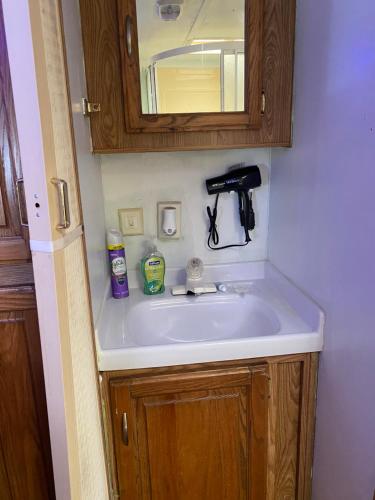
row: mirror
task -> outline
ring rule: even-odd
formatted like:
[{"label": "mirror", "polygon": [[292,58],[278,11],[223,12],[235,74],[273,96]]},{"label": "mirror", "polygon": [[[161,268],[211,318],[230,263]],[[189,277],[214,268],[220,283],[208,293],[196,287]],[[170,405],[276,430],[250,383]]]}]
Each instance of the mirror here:
[{"label": "mirror", "polygon": [[139,58],[141,90],[142,114],[206,113],[215,112],[244,112],[244,97],[245,79],[244,61],[245,17],[245,0],[136,0]]}]

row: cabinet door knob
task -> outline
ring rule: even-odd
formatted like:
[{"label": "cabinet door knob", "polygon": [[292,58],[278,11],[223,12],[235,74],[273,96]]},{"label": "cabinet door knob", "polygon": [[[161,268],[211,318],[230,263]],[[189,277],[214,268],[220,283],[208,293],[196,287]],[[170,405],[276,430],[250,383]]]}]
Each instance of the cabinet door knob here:
[{"label": "cabinet door knob", "polygon": [[57,188],[59,204],[60,214],[60,223],[56,225],[56,229],[65,229],[69,228],[71,223],[70,214],[68,192],[67,182],[65,180],[56,178],[52,178],[51,183],[55,185]]},{"label": "cabinet door knob", "polygon": [[125,412],[122,417],[122,436],[123,442],[127,447],[129,443],[128,429],[128,426],[127,413]]}]

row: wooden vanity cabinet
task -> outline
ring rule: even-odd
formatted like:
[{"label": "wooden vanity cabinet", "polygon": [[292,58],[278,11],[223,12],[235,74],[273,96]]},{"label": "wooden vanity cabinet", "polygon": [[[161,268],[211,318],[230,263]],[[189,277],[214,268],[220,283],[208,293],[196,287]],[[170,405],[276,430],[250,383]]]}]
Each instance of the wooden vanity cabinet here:
[{"label": "wooden vanity cabinet", "polygon": [[[245,0],[245,89],[245,108],[243,112],[147,114],[142,111],[138,50],[136,4],[135,0],[80,0],[80,7],[87,86],[88,114],[90,121],[93,151],[98,153],[218,149],[270,146],[291,146],[291,123],[295,13],[295,0]],[[127,25],[130,19],[131,50],[129,50]]]},{"label": "wooden vanity cabinet", "polygon": [[312,452],[314,421],[317,357],[314,353],[254,360],[236,361],[153,369],[103,373],[103,387],[108,418],[107,429],[109,461],[112,465],[112,485],[114,494],[122,500],[191,500],[306,500],[310,499]]}]

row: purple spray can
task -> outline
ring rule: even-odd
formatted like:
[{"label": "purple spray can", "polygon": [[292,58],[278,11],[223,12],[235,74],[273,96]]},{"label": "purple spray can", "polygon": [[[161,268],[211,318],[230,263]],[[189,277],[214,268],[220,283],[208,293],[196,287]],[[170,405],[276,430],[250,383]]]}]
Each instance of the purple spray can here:
[{"label": "purple spray can", "polygon": [[112,296],[117,299],[120,298],[128,297],[129,293],[126,262],[125,257],[125,247],[121,233],[113,228],[107,231],[107,245],[109,256],[111,274]]}]

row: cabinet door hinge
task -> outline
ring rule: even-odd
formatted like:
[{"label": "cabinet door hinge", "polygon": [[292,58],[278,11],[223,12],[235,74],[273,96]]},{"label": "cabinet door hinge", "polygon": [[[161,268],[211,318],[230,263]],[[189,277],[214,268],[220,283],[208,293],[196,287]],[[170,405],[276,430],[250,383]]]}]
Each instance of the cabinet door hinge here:
[{"label": "cabinet door hinge", "polygon": [[101,107],[100,103],[93,103],[88,101],[87,98],[82,98],[82,111],[84,116],[87,116],[92,113],[100,112],[101,108]]},{"label": "cabinet door hinge", "polygon": [[266,107],[266,96],[264,91],[262,91],[261,98],[261,114],[264,115]]}]

